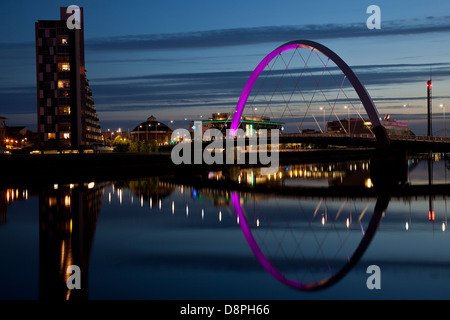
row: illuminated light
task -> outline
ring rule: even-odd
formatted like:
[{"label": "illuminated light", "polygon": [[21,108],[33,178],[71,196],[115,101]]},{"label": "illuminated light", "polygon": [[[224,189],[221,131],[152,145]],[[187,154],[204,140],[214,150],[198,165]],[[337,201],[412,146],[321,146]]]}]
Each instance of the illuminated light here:
[{"label": "illuminated light", "polygon": [[367,178],[365,181],[365,187],[368,188],[372,188],[373,186],[373,184],[370,178]]},{"label": "illuminated light", "polygon": [[175,207],[174,202],[173,200],[171,205],[172,213],[173,215],[174,213]]},{"label": "illuminated light", "polygon": [[69,229],[70,227],[70,233],[72,233],[73,223],[72,219],[70,219],[70,224]]},{"label": "illuminated light", "polygon": [[350,225],[350,221],[348,217],[346,220],[346,225],[347,229],[348,229]]},{"label": "illuminated light", "polygon": [[95,182],[90,182],[88,185],[88,189],[93,189],[95,186]]},{"label": "illuminated light", "polygon": [[59,184],[54,184],[54,190],[57,190],[59,186],[57,185]]},{"label": "illuminated light", "polygon": [[144,203],[144,199],[142,194],[140,200],[140,206],[143,207]]},{"label": "illuminated light", "polygon": [[162,206],[161,199],[159,199],[158,203],[158,207],[160,211],[161,209],[161,204]]},{"label": "illuminated light", "polygon": [[434,221],[435,219],[435,214],[434,210],[430,210],[432,211],[429,211],[429,221]]},{"label": "illuminated light", "polygon": [[72,189],[74,188],[74,184],[70,184],[69,186],[71,190]]},{"label": "illuminated light", "polygon": [[219,222],[223,221],[222,220],[222,213],[223,212],[219,211]]},{"label": "illuminated light", "polygon": [[364,125],[367,126],[371,126],[372,124],[372,122],[368,121],[364,122]]},{"label": "illuminated light", "polygon": [[189,212],[188,205],[186,205],[186,217],[188,217]]},{"label": "illuminated light", "polygon": [[152,208],[152,198],[150,197],[149,202],[149,206],[151,210]]},{"label": "illuminated light", "polygon": [[239,216],[237,216],[237,224],[239,224]]},{"label": "illuminated light", "polygon": [[260,221],[258,217],[256,220],[256,226],[259,227],[260,225]]},{"label": "illuminated light", "polygon": [[409,224],[407,221],[405,224],[405,230],[409,230]]},{"label": "illuminated light", "polygon": [[109,192],[108,203],[111,204],[111,192]]},{"label": "illuminated light", "polygon": [[322,222],[321,220],[322,225],[325,225],[325,218],[326,217],[322,216]]},{"label": "illuminated light", "polygon": [[66,195],[64,199],[64,202],[66,207],[70,207],[71,205],[71,200],[70,196]]},{"label": "illuminated light", "polygon": [[442,224],[442,231],[445,231],[446,230],[446,226],[444,221]]},{"label": "illuminated light", "polygon": [[202,209],[202,220],[204,220],[204,209]]}]

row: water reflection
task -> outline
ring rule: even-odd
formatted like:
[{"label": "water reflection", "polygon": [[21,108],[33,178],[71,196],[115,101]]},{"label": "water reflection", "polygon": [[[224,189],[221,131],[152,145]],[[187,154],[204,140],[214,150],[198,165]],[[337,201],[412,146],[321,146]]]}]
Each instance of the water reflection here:
[{"label": "water reflection", "polygon": [[[287,218],[283,213],[283,219],[272,219],[265,216],[265,224],[270,226],[262,232],[260,226],[259,217],[255,219],[255,215],[261,215],[262,211],[253,209],[253,215],[249,215],[243,209],[238,193],[232,193],[233,206],[243,233],[251,249],[260,263],[274,278],[292,288],[309,291],[323,289],[334,284],[347,274],[359,260],[369,245],[376,231],[389,202],[389,196],[384,194],[378,197],[369,222],[366,229],[363,225],[363,218],[370,203],[366,207],[357,217],[357,222],[362,229],[355,236],[350,234],[352,220],[351,203],[347,212],[343,212],[346,201],[335,211],[332,206],[326,205],[322,214],[317,214],[323,199],[321,199],[313,213],[300,210]],[[248,224],[248,220],[255,220],[258,237],[255,237]],[[322,227],[331,223],[331,228],[319,229],[313,220],[319,220]],[[342,232],[344,224],[341,220],[345,221],[346,231]],[[281,222],[286,225],[277,225]],[[261,247],[265,248],[264,253]],[[259,237],[259,242],[255,239]]]},{"label": "water reflection", "polygon": [[[0,233],[8,227],[7,209],[33,197],[38,198],[39,226],[39,299],[89,299],[91,254],[97,229],[105,230],[109,225],[97,224],[101,211],[111,208],[123,215],[117,230],[144,235],[157,229],[161,238],[165,231],[177,226],[182,228],[153,243],[133,242],[126,238],[121,244],[128,252],[152,245],[158,248],[154,251],[155,277],[162,271],[161,265],[165,257],[174,274],[190,265],[185,261],[196,244],[188,237],[178,236],[179,230],[190,230],[202,239],[205,249],[193,256],[202,259],[198,264],[204,267],[209,265],[220,266],[225,278],[235,276],[235,272],[247,273],[247,266],[234,264],[232,275],[226,274],[227,266],[243,258],[230,259],[230,253],[220,251],[236,239],[224,234],[225,230],[234,230],[238,237],[245,239],[244,245],[251,249],[252,256],[245,256],[258,262],[260,269],[290,287],[307,291],[326,288],[343,280],[359,262],[381,227],[400,232],[402,236],[434,232],[447,233],[447,196],[449,188],[446,183],[447,159],[425,157],[409,160],[408,184],[413,187],[380,194],[370,183],[370,162],[365,160],[342,163],[298,164],[281,167],[276,175],[262,176],[257,168],[250,169],[228,168],[223,171],[208,172],[205,178],[218,184],[185,183],[153,177],[124,181],[43,186],[38,188],[8,188],[0,191]],[[71,265],[79,265],[81,272],[81,290],[68,290],[66,283],[69,275],[66,268]],[[214,248],[215,256],[207,248],[207,243],[213,241],[212,237],[223,239],[222,248]],[[135,218],[142,229],[131,228],[126,222]],[[219,182],[230,180],[236,183],[222,188]],[[198,282],[208,282],[208,272],[195,276],[206,277]],[[229,250],[233,252],[243,250],[230,245]],[[419,244],[417,254],[427,253]],[[183,253],[171,260],[171,252]],[[130,215],[137,212],[146,212],[143,216]],[[125,275],[112,272],[116,278]],[[173,283],[173,290],[177,290],[178,283]],[[386,258],[395,261],[395,255]],[[359,189],[345,189],[355,186]],[[125,262],[127,257],[119,256]]]},{"label": "water reflection", "polygon": [[[94,238],[98,216],[100,212],[104,189],[102,184],[90,183],[86,184],[54,185],[53,188],[39,190],[39,253],[40,299],[47,300],[75,300],[88,298],[88,272],[91,249]],[[80,270],[81,289],[73,290],[68,289],[67,280],[72,273],[67,273],[68,267],[73,265],[79,266]]]},{"label": "water reflection", "polygon": [[235,181],[240,184],[244,184],[252,186],[258,185],[279,186],[286,186],[293,187],[297,186],[306,187],[317,187],[357,185],[369,187],[368,188],[372,187],[372,183],[370,177],[370,160],[360,160],[349,162],[340,162],[296,164],[280,166],[279,170],[275,173],[271,174],[261,174],[261,168],[248,168],[242,169],[230,166],[222,171],[209,172],[207,178],[215,181],[228,180]]}]

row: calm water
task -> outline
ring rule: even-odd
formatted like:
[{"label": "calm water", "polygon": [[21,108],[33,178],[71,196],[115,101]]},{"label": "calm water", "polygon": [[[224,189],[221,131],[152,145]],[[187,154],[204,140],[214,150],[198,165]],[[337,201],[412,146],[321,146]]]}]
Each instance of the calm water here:
[{"label": "calm water", "polygon": [[[258,299],[450,299],[450,232],[447,228],[447,198],[445,194],[387,197],[369,193],[332,195],[317,193],[274,194],[234,191],[184,185],[153,177],[136,180],[20,188],[13,187],[0,190],[0,299]],[[260,176],[257,170],[244,170],[233,175],[240,185],[283,185],[291,187],[318,187],[360,185],[370,190],[369,161],[296,165],[284,167],[274,176]],[[428,185],[430,168],[433,184],[447,184],[448,162],[437,157],[431,160],[410,160],[408,182],[412,185]],[[81,271],[81,290],[67,290],[66,280],[70,275],[66,273],[68,265],[78,265]],[[372,265],[379,266],[381,289],[369,290],[366,284],[368,277],[367,268]],[[205,179],[216,181],[224,179],[223,172],[210,172]]]}]

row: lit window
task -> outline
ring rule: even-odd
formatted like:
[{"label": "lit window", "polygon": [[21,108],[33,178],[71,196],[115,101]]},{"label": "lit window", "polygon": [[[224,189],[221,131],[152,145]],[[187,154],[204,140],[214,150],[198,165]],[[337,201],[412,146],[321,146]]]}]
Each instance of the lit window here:
[{"label": "lit window", "polygon": [[54,133],[48,133],[48,137],[49,141],[51,139],[56,139],[56,134]]},{"label": "lit window", "polygon": [[59,80],[58,83],[58,88],[69,88],[70,86],[70,82],[67,80]]},{"label": "lit window", "polygon": [[63,136],[64,139],[70,139],[70,133],[64,133]]},{"label": "lit window", "polygon": [[64,202],[66,207],[70,207],[71,205],[71,200],[70,196],[66,195],[64,199]]},{"label": "lit window", "polygon": [[59,107],[58,110],[60,115],[70,115],[71,111],[70,107],[69,106],[65,106],[63,107]]},{"label": "lit window", "polygon": [[58,63],[58,71],[70,71],[70,64],[68,63]]}]

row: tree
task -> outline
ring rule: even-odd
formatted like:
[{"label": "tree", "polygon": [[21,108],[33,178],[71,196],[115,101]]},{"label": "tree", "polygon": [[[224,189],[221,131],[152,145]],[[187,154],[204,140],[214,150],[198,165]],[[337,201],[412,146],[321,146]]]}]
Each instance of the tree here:
[{"label": "tree", "polygon": [[114,149],[118,152],[127,152],[130,150],[130,146],[131,144],[130,140],[119,135],[114,139],[113,144]]}]

